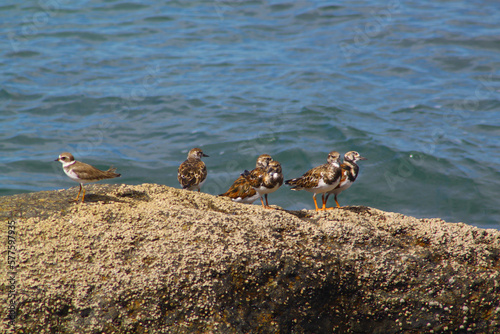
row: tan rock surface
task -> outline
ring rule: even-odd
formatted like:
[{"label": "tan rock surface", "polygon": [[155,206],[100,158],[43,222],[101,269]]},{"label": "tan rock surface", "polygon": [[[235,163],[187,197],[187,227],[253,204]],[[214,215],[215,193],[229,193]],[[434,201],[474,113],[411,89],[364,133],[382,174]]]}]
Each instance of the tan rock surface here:
[{"label": "tan rock surface", "polygon": [[[152,184],[137,185],[87,185],[86,204],[66,203],[76,194],[75,189],[0,197],[2,224],[2,267],[7,267],[6,244],[7,221],[14,221],[16,234],[16,316],[14,323],[17,333],[125,333],[189,333],[193,332],[236,333],[306,333],[369,332],[388,333],[411,332],[500,332],[500,231],[486,230],[460,223],[453,224],[437,219],[419,219],[366,207],[346,207],[321,213],[306,210],[290,212],[277,207],[269,211],[258,206],[234,203],[223,198]],[[7,300],[9,284],[7,271],[2,270],[1,300]],[[7,318],[8,310],[5,303],[0,309],[3,328],[13,330]]]}]

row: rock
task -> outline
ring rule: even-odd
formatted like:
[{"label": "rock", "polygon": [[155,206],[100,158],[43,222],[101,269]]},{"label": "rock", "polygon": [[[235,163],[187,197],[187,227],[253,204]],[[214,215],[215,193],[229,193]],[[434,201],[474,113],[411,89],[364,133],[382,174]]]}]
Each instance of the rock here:
[{"label": "rock", "polygon": [[[287,211],[277,207],[269,211],[258,206],[234,203],[224,198],[152,184],[136,185],[87,185],[86,203],[82,204],[67,203],[79,188],[0,197],[3,239],[8,231],[15,230],[15,270],[8,272],[1,289],[3,304],[8,306],[15,294],[15,317],[11,323],[8,318],[9,307],[0,308],[3,328],[22,333],[184,333],[201,332],[228,333],[311,333],[364,332],[382,333],[421,332],[500,332],[500,231],[482,229],[461,223],[447,223],[439,219],[420,219],[360,206],[345,207],[321,213],[310,211]],[[2,264],[8,253],[2,248]]]}]

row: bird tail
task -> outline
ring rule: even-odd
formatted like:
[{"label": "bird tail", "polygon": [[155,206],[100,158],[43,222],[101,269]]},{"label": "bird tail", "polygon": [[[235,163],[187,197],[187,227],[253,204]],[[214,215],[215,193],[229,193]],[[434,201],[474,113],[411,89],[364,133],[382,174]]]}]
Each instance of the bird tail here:
[{"label": "bird tail", "polygon": [[122,174],[116,173],[115,172],[117,168],[112,166],[105,172],[110,173],[110,176],[115,177],[120,177],[121,175]]},{"label": "bird tail", "polygon": [[293,178],[295,179],[290,179],[285,181],[285,185],[286,184],[292,187],[291,189],[294,190],[298,190],[302,189],[297,185],[297,180],[298,182],[299,178]]}]

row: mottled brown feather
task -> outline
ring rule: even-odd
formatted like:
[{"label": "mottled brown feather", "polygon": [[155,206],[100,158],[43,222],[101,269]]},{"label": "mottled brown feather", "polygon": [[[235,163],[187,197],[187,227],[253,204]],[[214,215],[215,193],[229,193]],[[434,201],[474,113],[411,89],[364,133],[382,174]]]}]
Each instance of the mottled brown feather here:
[{"label": "mottled brown feather", "polygon": [[204,162],[200,160],[195,160],[195,161],[188,159],[179,166],[178,173],[178,180],[183,189],[190,188],[199,184],[205,180],[207,175],[207,171],[206,166]]},{"label": "mottled brown feather", "polygon": [[[259,197],[254,197],[258,194],[248,181],[247,178],[242,175],[240,175],[225,193],[218,195],[228,197],[234,200],[238,199],[244,202],[247,200],[252,202]],[[262,170],[267,167],[270,161],[272,161],[272,157],[267,154],[261,154],[257,160],[255,169],[250,172],[246,171],[242,174],[249,173],[256,173],[256,170]]]},{"label": "mottled brown feather", "polygon": [[[261,186],[265,187],[266,188],[273,188],[278,184],[280,187],[283,183],[284,177],[283,177],[281,164],[277,161],[272,160],[269,164],[265,173],[265,174],[262,179]],[[272,175],[277,174],[277,178],[276,178]]]},{"label": "mottled brown feather", "polygon": [[250,171],[245,171],[242,175],[247,181],[251,187],[256,188],[260,186],[266,174],[266,169],[264,168],[255,168],[255,169],[249,172]]},{"label": "mottled brown feather", "polygon": [[245,177],[241,176],[234,181],[234,182],[228,190],[224,193],[219,196],[221,196],[230,197],[228,198],[235,199],[240,198],[244,200],[247,198],[255,196],[257,194],[253,187],[248,182]]},{"label": "mottled brown feather", "polygon": [[201,161],[201,157],[206,156],[201,149],[197,148],[193,148],[188,154],[188,158],[179,166],[178,171],[178,180],[180,184],[183,189],[191,189],[189,190],[199,189],[201,185],[205,180],[207,176],[207,169],[205,163]]},{"label": "mottled brown feather", "polygon": [[321,180],[328,185],[335,184],[333,183],[338,182],[341,176],[341,169],[335,165],[339,163],[339,156],[338,152],[333,151],[329,154],[327,163],[313,168],[305,173],[300,177],[292,179],[285,181],[286,184],[292,186],[292,190],[310,189],[314,188],[318,186]]}]

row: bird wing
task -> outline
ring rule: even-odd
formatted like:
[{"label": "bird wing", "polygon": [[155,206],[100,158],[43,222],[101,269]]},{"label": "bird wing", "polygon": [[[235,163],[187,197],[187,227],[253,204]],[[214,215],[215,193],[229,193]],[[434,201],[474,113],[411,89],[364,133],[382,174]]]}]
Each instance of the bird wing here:
[{"label": "bird wing", "polygon": [[246,179],[244,176],[240,176],[234,182],[228,190],[228,191],[223,194],[219,195],[229,197],[233,199],[239,198],[243,199],[248,197],[255,196],[256,192]]}]

